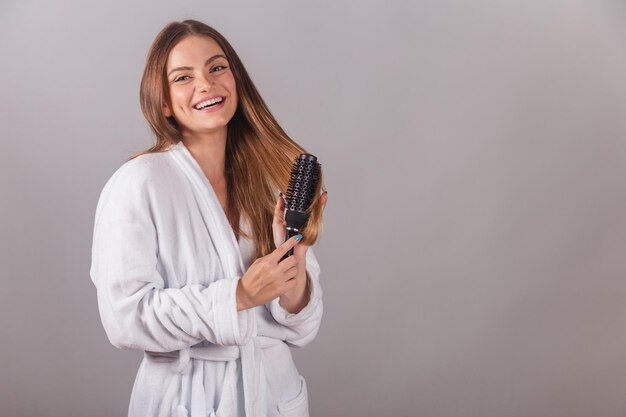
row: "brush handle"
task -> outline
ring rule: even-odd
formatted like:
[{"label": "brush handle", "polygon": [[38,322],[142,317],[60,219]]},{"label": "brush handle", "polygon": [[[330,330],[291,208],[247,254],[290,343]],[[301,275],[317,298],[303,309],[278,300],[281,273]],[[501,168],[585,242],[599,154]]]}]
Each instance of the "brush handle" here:
[{"label": "brush handle", "polygon": [[[288,228],[286,232],[286,237],[285,241],[286,241],[292,237],[297,235],[300,232],[296,229],[294,229]],[[293,248],[292,248],[280,259],[279,263],[288,257],[293,255]]]}]

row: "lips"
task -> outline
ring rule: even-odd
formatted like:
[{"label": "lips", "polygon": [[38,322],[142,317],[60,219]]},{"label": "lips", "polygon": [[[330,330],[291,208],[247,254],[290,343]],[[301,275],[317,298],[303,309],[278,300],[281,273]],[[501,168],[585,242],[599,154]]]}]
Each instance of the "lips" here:
[{"label": "lips", "polygon": [[212,97],[208,97],[204,98],[193,105],[194,109],[199,110],[203,110],[203,109],[208,107],[215,106],[225,101],[225,97],[221,96],[214,96]]},{"label": "lips", "polygon": [[219,110],[223,108],[225,104],[227,98],[223,98],[221,102],[218,102],[212,105],[210,105],[200,109],[193,108],[197,111],[205,113],[210,112],[214,112]]}]

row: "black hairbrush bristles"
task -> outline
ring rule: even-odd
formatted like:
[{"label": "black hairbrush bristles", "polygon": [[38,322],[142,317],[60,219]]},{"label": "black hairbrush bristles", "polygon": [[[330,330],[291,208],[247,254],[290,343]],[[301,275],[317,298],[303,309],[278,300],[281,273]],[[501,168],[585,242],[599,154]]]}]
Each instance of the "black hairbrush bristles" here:
[{"label": "black hairbrush bristles", "polygon": [[[287,227],[287,239],[299,233],[308,219],[308,211],[315,196],[318,186],[321,168],[315,156],[310,154],[302,154],[296,159],[292,169],[288,189],[286,193],[286,208],[285,219]],[[285,257],[289,256],[293,253],[291,249]]]},{"label": "black hairbrush bristles", "polygon": [[302,154],[295,162],[291,172],[291,176],[286,196],[288,210],[303,213],[309,208],[315,196],[318,184],[320,171],[320,166],[315,156],[308,154]]}]

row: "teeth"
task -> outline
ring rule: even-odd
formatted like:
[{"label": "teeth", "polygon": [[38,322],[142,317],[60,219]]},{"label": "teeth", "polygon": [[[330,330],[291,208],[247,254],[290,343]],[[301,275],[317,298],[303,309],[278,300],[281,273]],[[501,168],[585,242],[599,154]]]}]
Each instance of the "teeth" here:
[{"label": "teeth", "polygon": [[223,97],[217,97],[212,99],[204,101],[200,103],[195,106],[196,109],[200,110],[203,108],[213,104],[218,103],[223,101]]}]

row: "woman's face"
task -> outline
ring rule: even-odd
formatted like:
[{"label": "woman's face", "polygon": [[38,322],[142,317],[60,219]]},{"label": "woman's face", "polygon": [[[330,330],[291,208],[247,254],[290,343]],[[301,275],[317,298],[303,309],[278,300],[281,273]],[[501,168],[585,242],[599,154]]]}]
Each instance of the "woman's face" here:
[{"label": "woman's face", "polygon": [[198,134],[214,132],[227,129],[227,125],[237,109],[237,97],[235,80],[229,64],[223,51],[214,39],[203,36],[188,36],[178,43],[170,52],[166,66],[166,74],[170,97],[170,103],[164,103],[164,115],[168,117],[173,116],[184,133]]}]

